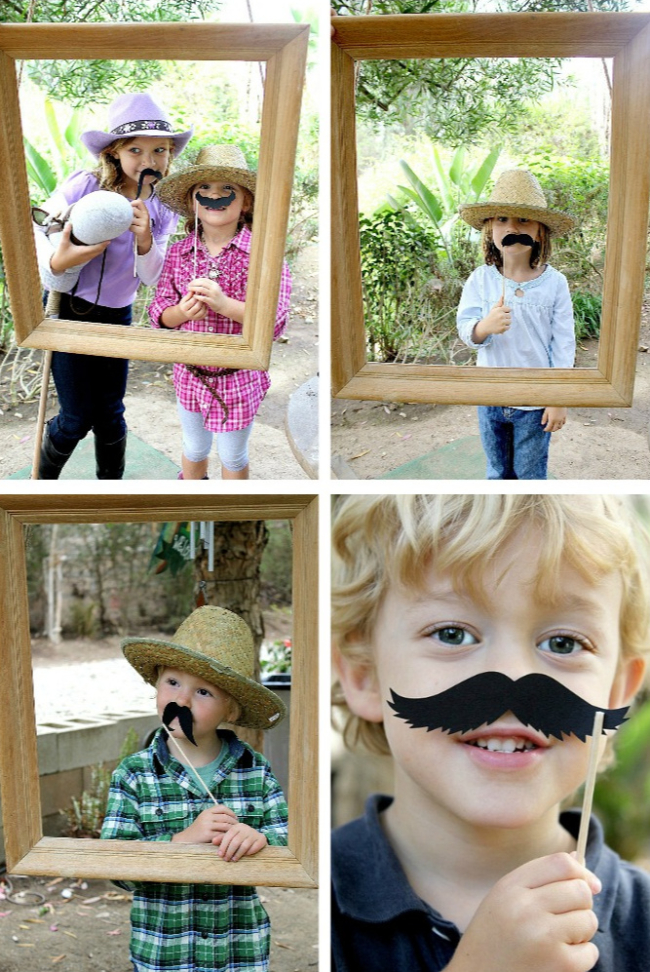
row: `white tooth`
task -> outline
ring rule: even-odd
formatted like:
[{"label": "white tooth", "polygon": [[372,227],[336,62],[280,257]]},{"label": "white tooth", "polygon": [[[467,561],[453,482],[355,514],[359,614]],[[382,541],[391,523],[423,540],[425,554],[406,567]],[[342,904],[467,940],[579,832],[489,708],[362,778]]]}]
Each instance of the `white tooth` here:
[{"label": "white tooth", "polygon": [[477,746],[481,748],[487,749],[488,744],[486,739],[478,739],[476,742]]},{"label": "white tooth", "polygon": [[501,751],[501,740],[497,738],[490,738],[487,742],[487,749],[490,751]]}]

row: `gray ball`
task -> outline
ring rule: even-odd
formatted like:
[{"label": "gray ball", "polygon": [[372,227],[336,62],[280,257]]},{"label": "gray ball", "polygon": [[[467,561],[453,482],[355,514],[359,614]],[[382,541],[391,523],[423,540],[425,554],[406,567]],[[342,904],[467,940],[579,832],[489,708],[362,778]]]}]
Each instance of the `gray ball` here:
[{"label": "gray ball", "polygon": [[104,190],[98,190],[83,197],[73,206],[70,216],[73,237],[79,244],[90,245],[115,239],[127,230],[133,221],[133,210],[129,201],[117,193]]}]

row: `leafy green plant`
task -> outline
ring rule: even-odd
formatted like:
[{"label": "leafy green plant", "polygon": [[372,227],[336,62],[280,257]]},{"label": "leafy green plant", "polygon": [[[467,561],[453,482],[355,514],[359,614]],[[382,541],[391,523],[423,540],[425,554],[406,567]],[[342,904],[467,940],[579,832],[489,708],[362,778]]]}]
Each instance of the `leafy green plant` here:
[{"label": "leafy green plant", "polygon": [[577,291],[572,294],[576,338],[580,340],[599,337],[602,311],[602,295],[583,291]]},{"label": "leafy green plant", "polygon": [[[99,838],[107,807],[111,776],[111,771],[101,763],[91,767],[91,780],[89,789],[83,791],[79,799],[72,797],[70,807],[60,811],[66,818],[67,824],[63,836],[79,838]],[[130,727],[120,752],[119,761],[136,752],[141,747],[136,730]]]},{"label": "leafy green plant", "polygon": [[402,208],[407,200],[413,202],[419,211],[432,223],[443,253],[448,259],[452,258],[450,247],[451,231],[458,219],[458,209],[460,202],[471,202],[480,198],[490,180],[501,151],[500,147],[493,148],[477,166],[469,162],[467,149],[462,146],[457,149],[448,168],[444,165],[439,146],[432,145],[431,154],[437,194],[420,179],[404,159],[399,163],[410,184],[410,187],[400,186],[402,198],[397,200],[389,199],[394,208]]},{"label": "leafy green plant", "polygon": [[650,745],[650,700],[646,700],[636,710],[631,719],[622,726],[616,737],[616,763],[604,773],[597,783],[594,799],[594,810],[604,826],[607,843],[624,858],[633,861],[648,853],[648,815],[647,810],[650,800],[650,769],[647,756]]},{"label": "leafy green plant", "polygon": [[269,645],[264,646],[263,653],[260,657],[260,667],[262,674],[267,675],[274,673],[290,673],[292,665],[292,644],[291,639],[276,639]]},{"label": "leafy green plant", "polygon": [[81,121],[80,113],[76,110],[72,111],[65,127],[59,121],[54,105],[49,98],[44,98],[43,111],[50,139],[50,161],[42,154],[30,140],[24,137],[28,175],[35,187],[41,202],[53,193],[58,185],[77,168],[81,166],[87,157],[86,151],[80,139]]}]

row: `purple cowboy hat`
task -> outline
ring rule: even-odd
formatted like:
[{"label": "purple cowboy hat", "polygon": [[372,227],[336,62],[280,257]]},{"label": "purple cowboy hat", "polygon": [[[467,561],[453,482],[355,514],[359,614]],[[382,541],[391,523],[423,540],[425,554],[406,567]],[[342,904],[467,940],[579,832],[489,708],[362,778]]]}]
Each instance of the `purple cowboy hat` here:
[{"label": "purple cowboy hat", "polygon": [[153,99],[148,93],[131,93],[121,95],[108,107],[108,132],[93,130],[84,132],[80,137],[87,149],[95,156],[117,139],[144,136],[168,137],[173,139],[176,148],[175,157],[179,156],[189,141],[193,133],[193,127],[185,132],[175,132],[167,114]]}]

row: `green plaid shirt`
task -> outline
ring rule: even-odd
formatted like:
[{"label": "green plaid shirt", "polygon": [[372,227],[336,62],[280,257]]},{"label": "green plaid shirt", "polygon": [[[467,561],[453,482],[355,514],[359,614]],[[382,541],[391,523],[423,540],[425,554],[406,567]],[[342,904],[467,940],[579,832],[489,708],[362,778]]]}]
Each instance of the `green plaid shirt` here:
[{"label": "green plaid shirt", "polygon": [[[127,886],[133,890],[131,956],[136,972],[269,972],[270,920],[252,886],[169,884],[140,882]],[[161,728],[148,748],[123,760],[113,774],[101,838],[170,841],[173,835],[187,828],[201,811],[213,805],[194,777],[170,753]],[[219,737],[229,745],[229,753],[217,769],[210,789],[218,801],[230,807],[240,820],[264,834],[270,846],[287,844],[287,805],[267,761],[232,732],[219,730]]]}]

